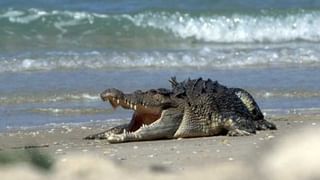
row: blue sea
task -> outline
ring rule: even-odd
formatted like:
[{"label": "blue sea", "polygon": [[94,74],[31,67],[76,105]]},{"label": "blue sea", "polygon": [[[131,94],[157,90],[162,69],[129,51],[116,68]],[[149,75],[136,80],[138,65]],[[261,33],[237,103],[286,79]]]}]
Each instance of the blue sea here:
[{"label": "blue sea", "polygon": [[178,80],[197,77],[210,78],[228,86],[244,88],[251,92],[266,115],[320,113],[320,1],[310,0],[225,0],[214,1],[188,0],[34,0],[0,0],[0,132],[10,129],[34,127],[43,127],[48,125],[73,124],[102,121],[115,121],[130,118],[132,112],[119,109],[114,112],[110,105],[100,100],[99,95],[104,89],[113,87],[129,92],[139,89],[145,90],[152,88],[169,88],[168,78],[175,75]]}]

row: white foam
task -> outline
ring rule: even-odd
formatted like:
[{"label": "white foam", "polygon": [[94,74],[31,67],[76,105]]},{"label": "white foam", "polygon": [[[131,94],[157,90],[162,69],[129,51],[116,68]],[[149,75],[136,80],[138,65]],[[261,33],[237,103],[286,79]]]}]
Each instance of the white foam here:
[{"label": "white foam", "polygon": [[73,115],[86,114],[90,114],[105,113],[107,112],[105,108],[36,108],[30,110],[34,113],[43,113],[55,115],[55,116],[60,115]]},{"label": "white foam", "polygon": [[26,59],[22,61],[22,66],[21,64],[22,68],[28,69],[32,67],[33,65],[34,67],[34,63],[35,61],[30,59]]},{"label": "white foam", "polygon": [[311,41],[320,41],[320,32],[318,28],[320,25],[320,15],[318,12],[299,14],[300,13],[284,16],[253,16],[237,14],[229,16],[217,16],[219,15],[192,17],[188,14],[178,13],[173,14],[167,13],[153,13],[143,13],[131,16],[127,15],[122,17],[128,19],[138,26],[145,27],[151,27],[169,32],[173,32],[176,36],[183,38],[194,38],[201,41],[228,43],[237,42],[277,42],[295,40],[299,39]]},{"label": "white foam", "polygon": [[301,91],[262,91],[254,92],[254,96],[256,97],[267,98],[313,98],[320,97],[320,92],[314,91],[303,91],[299,90]]},{"label": "white foam", "polygon": [[40,18],[48,15],[49,14],[48,12],[36,9],[29,9],[28,12],[24,12],[20,11],[12,10],[7,11],[4,15],[0,15],[0,17],[6,17],[8,18],[10,22],[15,23],[27,24]]},{"label": "white foam", "polygon": [[320,32],[318,28],[320,25],[320,12],[316,11],[303,11],[292,13],[284,13],[276,16],[271,13],[258,13],[254,15],[236,13],[228,15],[215,14],[201,15],[192,15],[187,13],[157,12],[143,12],[136,14],[125,14],[119,15],[92,13],[86,12],[59,11],[55,10],[51,11],[46,11],[32,8],[25,11],[9,10],[0,15],[0,18],[8,18],[10,22],[15,23],[26,24],[37,20],[46,21],[50,19],[49,23],[60,30],[64,33],[67,31],[65,27],[83,24],[93,24],[98,19],[107,24],[116,20],[116,24],[123,23],[128,25],[128,20],[139,28],[151,28],[160,30],[169,33],[173,33],[176,37],[184,39],[189,38],[193,38],[197,40],[209,42],[227,43],[242,42],[248,43],[257,42],[279,42],[297,40],[320,41]]},{"label": "white foam", "polygon": [[101,98],[99,96],[95,96],[85,93],[86,94],[82,94],[82,98],[84,99],[93,100],[98,100]]},{"label": "white foam", "polygon": [[134,51],[119,52],[115,51],[111,52],[100,52],[96,51],[88,52],[50,52],[45,54],[37,55],[30,57],[30,55],[5,58],[0,59],[0,73],[7,72],[39,71],[62,70],[70,69],[71,70],[87,68],[90,69],[104,69],[125,68],[152,68],[156,67],[163,68],[181,68],[185,67],[196,68],[235,68],[278,66],[320,66],[320,48],[311,44],[310,47],[300,48],[289,48],[285,47],[264,49],[258,48],[239,49],[235,48],[226,49],[212,48],[206,47],[198,49],[188,50],[164,51],[142,51],[138,52]]},{"label": "white foam", "polygon": [[58,102],[77,101],[89,101],[87,102],[96,101],[100,101],[100,99],[99,95],[92,94],[86,93],[73,93],[75,94],[69,93],[71,94],[51,95],[40,94],[36,96],[34,95],[19,96],[19,95],[10,96],[6,97],[7,96],[2,96],[0,99],[0,104],[15,104],[34,103],[39,103]]},{"label": "white foam", "polygon": [[11,18],[20,16],[24,15],[24,12],[16,10],[10,10],[4,13],[5,14],[0,15],[0,18],[9,18],[10,17]]}]

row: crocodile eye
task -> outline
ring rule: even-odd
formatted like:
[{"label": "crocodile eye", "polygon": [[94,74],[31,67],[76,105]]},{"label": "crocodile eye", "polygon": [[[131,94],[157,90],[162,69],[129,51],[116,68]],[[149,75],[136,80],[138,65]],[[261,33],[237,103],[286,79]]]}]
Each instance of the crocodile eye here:
[{"label": "crocodile eye", "polygon": [[148,92],[152,94],[156,94],[158,92],[156,90],[152,89],[148,91]]}]

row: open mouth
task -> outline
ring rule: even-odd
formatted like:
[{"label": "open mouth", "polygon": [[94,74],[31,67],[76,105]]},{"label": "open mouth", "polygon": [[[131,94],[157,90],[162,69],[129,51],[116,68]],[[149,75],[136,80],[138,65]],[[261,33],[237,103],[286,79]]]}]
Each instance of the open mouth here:
[{"label": "open mouth", "polygon": [[157,121],[161,117],[162,109],[161,107],[153,106],[151,106],[146,103],[136,103],[131,101],[123,96],[114,95],[113,93],[106,93],[101,96],[102,100],[107,101],[109,101],[113,108],[115,109],[120,106],[121,107],[125,109],[129,109],[134,111],[132,118],[130,122],[127,130],[130,132],[133,132],[137,130],[141,127],[145,125],[149,125]]}]

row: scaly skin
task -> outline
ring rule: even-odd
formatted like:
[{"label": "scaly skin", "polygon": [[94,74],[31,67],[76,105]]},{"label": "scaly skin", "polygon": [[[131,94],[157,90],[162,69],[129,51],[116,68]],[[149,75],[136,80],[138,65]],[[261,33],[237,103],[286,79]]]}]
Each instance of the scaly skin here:
[{"label": "scaly skin", "polygon": [[108,89],[101,94],[102,100],[107,101],[115,108],[119,106],[126,109],[133,109],[134,113],[129,124],[121,125],[100,133],[88,136],[84,139],[106,139],[111,143],[119,143],[123,142],[173,138],[184,138],[216,135],[227,131],[227,135],[234,136],[240,136],[254,134],[257,130],[276,129],[275,125],[265,120],[263,114],[251,95],[247,91],[237,88],[228,88],[220,84],[216,81],[198,79],[188,80],[178,83],[174,77],[170,81],[172,85],[172,90],[164,89],[152,89],[144,92],[138,91],[131,94],[125,94],[119,90],[115,89]]}]

